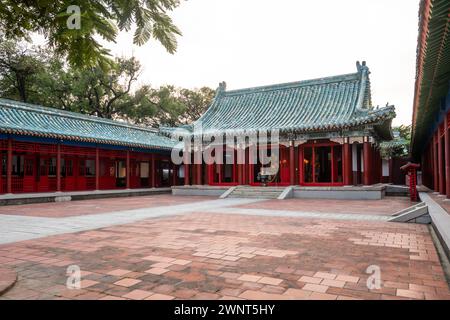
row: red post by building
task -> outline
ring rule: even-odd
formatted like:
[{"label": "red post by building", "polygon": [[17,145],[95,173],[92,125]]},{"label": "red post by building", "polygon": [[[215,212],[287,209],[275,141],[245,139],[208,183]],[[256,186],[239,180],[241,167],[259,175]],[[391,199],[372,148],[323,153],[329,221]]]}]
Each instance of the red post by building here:
[{"label": "red post by building", "polygon": [[183,155],[184,161],[184,184],[186,185],[190,185],[190,177],[189,166],[190,160],[189,162],[190,152],[187,150],[185,150]]},{"label": "red post by building", "polygon": [[290,141],[289,151],[290,151],[289,163],[290,165],[290,183],[291,185],[295,185],[295,148],[294,141]]},{"label": "red post by building", "polygon": [[409,162],[407,164],[401,167],[401,170],[406,171],[409,176],[409,181],[410,193],[411,201],[418,201],[417,184],[417,169],[421,166],[418,164],[416,164]]},{"label": "red post by building", "polygon": [[363,157],[364,165],[363,184],[366,185],[370,185],[371,183],[370,179],[371,165],[371,145],[369,141],[368,140],[364,142],[363,147]]},{"label": "red post by building", "polygon": [[343,146],[344,152],[343,151],[344,171],[344,185],[351,185],[352,183],[352,174],[353,176],[352,169],[352,146],[349,142],[347,138],[346,141]]},{"label": "red post by building", "polygon": [[130,154],[129,150],[127,150],[126,157],[126,188],[129,189],[130,189],[130,177],[131,173],[130,162]]},{"label": "red post by building", "polygon": [[98,190],[100,189],[99,179],[100,175],[100,164],[99,149],[100,148],[96,147],[96,151],[95,168],[95,189]]},{"label": "red post by building", "polygon": [[438,138],[438,190],[440,194],[445,194],[444,185],[444,176],[445,172],[444,171],[444,167],[442,149],[442,126],[439,126],[437,140]]},{"label": "red post by building", "polygon": [[438,168],[437,146],[437,138],[438,134],[436,131],[432,139],[432,143],[433,163],[433,188],[435,192],[438,192],[439,190]]},{"label": "red post by building", "polygon": [[154,188],[156,187],[156,173],[157,175],[156,166],[155,156],[153,153],[151,156],[151,187]]},{"label": "red post by building", "polygon": [[57,144],[57,149],[56,168],[56,190],[58,192],[62,191],[61,190],[61,145],[59,144]]},{"label": "red post by building", "polygon": [[445,158],[445,170],[446,194],[447,198],[450,198],[450,138],[448,125],[449,115],[448,113],[445,119],[444,131],[445,130],[444,134],[444,138]]},{"label": "red post by building", "polygon": [[6,174],[6,192],[8,193],[12,193],[12,160],[13,158],[12,153],[13,155],[12,148],[12,139],[10,138],[8,139],[7,154]]}]

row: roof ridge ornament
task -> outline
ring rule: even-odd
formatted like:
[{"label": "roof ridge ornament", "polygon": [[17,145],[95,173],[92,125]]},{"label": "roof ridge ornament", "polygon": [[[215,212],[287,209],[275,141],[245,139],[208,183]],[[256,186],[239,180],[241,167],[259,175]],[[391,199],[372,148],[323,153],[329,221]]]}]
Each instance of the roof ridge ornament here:
[{"label": "roof ridge ornament", "polygon": [[219,94],[225,92],[227,87],[227,85],[225,81],[223,81],[219,83],[219,86],[217,90]]},{"label": "roof ridge ornament", "polygon": [[370,72],[368,66],[366,65],[366,61],[362,61],[362,63],[359,62],[361,61],[357,61],[356,63],[358,74],[359,72],[360,78],[360,89],[358,101],[356,107],[357,110],[366,112],[370,107],[368,108],[364,106],[364,101],[366,97],[367,89],[371,90],[369,88],[371,87],[367,88],[368,84],[370,86],[369,80],[369,76]]}]

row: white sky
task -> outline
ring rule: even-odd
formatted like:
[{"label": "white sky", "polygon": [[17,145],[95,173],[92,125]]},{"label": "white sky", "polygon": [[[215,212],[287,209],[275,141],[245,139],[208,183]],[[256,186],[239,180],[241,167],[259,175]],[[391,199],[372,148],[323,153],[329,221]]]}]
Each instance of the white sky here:
[{"label": "white sky", "polygon": [[223,0],[185,0],[171,15],[183,34],[179,39],[179,46],[176,55],[169,55],[159,44],[152,40],[142,47],[132,46],[132,33],[121,33],[116,45],[109,45],[114,55],[134,56],[140,60],[144,69],[138,83],[156,86],[168,84],[189,88],[205,86],[216,88],[221,81],[227,81],[227,89],[233,89],[309,79],[339,74],[356,72],[356,60],[366,60],[371,72],[373,104],[383,106],[388,102],[396,106],[397,115],[394,125],[411,123],[414,88],[418,19],[418,0]]}]

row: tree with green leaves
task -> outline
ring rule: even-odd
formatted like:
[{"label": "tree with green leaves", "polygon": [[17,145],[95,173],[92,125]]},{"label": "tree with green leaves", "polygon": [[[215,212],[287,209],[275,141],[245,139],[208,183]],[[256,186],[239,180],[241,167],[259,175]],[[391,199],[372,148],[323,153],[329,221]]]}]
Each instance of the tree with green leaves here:
[{"label": "tree with green leaves", "polygon": [[178,88],[169,85],[154,89],[148,86],[143,86],[134,93],[132,102],[126,112],[126,116],[131,122],[153,126],[175,126],[192,123],[199,118],[204,113],[211,103],[215,95],[215,90],[205,87],[193,90],[189,89]]},{"label": "tree with green leaves", "polygon": [[16,43],[12,41],[0,41],[0,90],[8,97],[26,102],[29,100],[31,83],[36,82],[36,75],[44,69],[45,57],[41,50],[31,49],[27,45],[20,43]]},{"label": "tree with green leaves", "polygon": [[167,13],[173,10],[180,5],[180,0],[100,0],[96,1],[88,0],[26,0],[22,1],[10,0],[2,0],[0,7],[0,31],[6,39],[20,40],[29,38],[32,33],[44,34],[49,45],[56,53],[67,57],[70,64],[80,67],[98,65],[105,67],[111,62],[109,51],[100,44],[99,37],[109,42],[115,42],[119,31],[129,31],[135,27],[133,44],[142,45],[146,43],[152,38],[160,42],[168,52],[173,54],[177,48],[176,36],[182,34]]},{"label": "tree with green leaves", "polygon": [[215,95],[215,91],[206,87],[194,90],[178,88],[171,86],[163,86],[159,88],[152,88],[148,85],[139,86],[135,85],[141,70],[140,63],[135,59],[118,58],[111,62],[108,70],[98,66],[86,67],[82,69],[67,64],[65,60],[51,49],[26,46],[26,43],[16,43],[9,40],[0,44],[0,97],[12,99],[107,118],[126,120],[133,123],[154,126],[173,126],[191,123],[199,118],[207,109]]}]

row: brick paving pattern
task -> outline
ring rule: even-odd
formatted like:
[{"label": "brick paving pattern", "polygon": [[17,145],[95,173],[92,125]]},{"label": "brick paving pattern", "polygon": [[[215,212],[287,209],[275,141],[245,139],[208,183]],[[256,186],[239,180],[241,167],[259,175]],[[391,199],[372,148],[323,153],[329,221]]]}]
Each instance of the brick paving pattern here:
[{"label": "brick paving pattern", "polygon": [[[450,299],[449,289],[427,226],[373,221],[318,219],[311,218],[244,215],[224,213],[217,207],[213,213],[202,210],[176,216],[165,216],[75,233],[68,233],[9,244],[0,245],[0,265],[12,268],[18,273],[18,281],[1,299],[125,299],[148,300],[175,299],[328,299],[333,300],[356,299]],[[361,204],[370,202],[348,202],[346,207],[339,202],[322,200],[316,211],[325,206],[328,211],[361,213]],[[70,264],[81,267],[81,289],[67,289],[67,268]],[[380,266],[382,283],[380,289],[368,289],[367,282],[369,275],[366,271],[370,265]],[[374,202],[372,212],[394,212],[407,202],[396,203],[390,199]],[[235,206],[254,208],[261,205],[268,210],[273,203],[283,204],[283,211],[295,206],[295,199],[286,203],[270,201]],[[177,204],[190,202],[188,197],[175,199]],[[304,200],[298,200],[297,209],[303,209]],[[370,209],[365,209],[362,213],[370,215]]]}]

